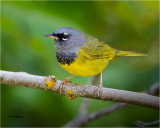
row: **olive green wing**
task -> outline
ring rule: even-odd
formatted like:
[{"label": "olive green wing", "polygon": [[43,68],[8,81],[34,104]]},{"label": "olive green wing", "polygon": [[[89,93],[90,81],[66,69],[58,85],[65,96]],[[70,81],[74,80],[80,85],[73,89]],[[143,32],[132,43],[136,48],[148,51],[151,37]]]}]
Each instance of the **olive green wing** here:
[{"label": "olive green wing", "polygon": [[81,47],[80,52],[84,56],[90,59],[94,59],[107,58],[111,59],[115,54],[116,53],[116,49],[114,49],[108,45],[102,42],[101,42],[97,39],[93,37],[86,35],[86,36],[85,40],[86,38],[85,44]]}]

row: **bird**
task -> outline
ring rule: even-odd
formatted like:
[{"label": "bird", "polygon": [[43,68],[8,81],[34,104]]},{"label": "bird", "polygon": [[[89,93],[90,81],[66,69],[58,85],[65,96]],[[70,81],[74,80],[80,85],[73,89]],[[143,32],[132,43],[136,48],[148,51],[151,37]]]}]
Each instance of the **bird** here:
[{"label": "bird", "polygon": [[60,86],[60,94],[64,86],[70,81],[68,80],[75,76],[80,76],[87,77],[96,75],[100,74],[100,81],[99,85],[97,89],[98,91],[98,95],[101,88],[103,87],[102,82],[102,72],[107,66],[110,61],[113,60],[118,57],[123,56],[146,56],[146,54],[137,53],[137,52],[119,50],[111,47],[111,46],[103,42],[92,36],[85,34],[82,32],[76,29],[69,27],[61,27],[63,28],[59,28],[56,30],[51,34],[47,34],[44,36],[54,39],[56,52],[56,57],[59,64],[62,68],[72,74],[73,75],[66,78],[62,81],[62,82]]}]

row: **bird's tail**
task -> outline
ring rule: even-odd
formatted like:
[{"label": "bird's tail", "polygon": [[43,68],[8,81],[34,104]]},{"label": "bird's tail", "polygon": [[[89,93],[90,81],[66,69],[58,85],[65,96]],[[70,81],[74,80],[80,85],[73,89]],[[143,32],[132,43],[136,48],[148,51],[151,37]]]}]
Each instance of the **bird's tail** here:
[{"label": "bird's tail", "polygon": [[147,54],[143,54],[135,52],[129,51],[123,51],[117,50],[116,54],[114,55],[118,57],[121,56],[149,56]]}]

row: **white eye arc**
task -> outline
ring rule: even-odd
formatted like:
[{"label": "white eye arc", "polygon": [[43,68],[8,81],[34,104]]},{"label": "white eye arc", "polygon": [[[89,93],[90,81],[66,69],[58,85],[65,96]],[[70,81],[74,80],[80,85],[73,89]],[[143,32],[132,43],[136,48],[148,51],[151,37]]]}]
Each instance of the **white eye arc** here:
[{"label": "white eye arc", "polygon": [[64,41],[69,39],[67,38],[62,38],[63,41],[64,39]]},{"label": "white eye arc", "polygon": [[63,33],[62,40],[65,40],[63,41],[68,40],[69,34],[67,33]]}]

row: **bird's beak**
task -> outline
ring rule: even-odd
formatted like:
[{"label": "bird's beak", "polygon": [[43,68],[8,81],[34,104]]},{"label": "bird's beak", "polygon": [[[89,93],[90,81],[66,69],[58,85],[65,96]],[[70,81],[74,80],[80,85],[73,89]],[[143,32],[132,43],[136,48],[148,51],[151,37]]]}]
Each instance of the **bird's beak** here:
[{"label": "bird's beak", "polygon": [[58,37],[57,36],[53,36],[53,34],[47,34],[43,36],[50,37],[52,39],[58,39]]}]

